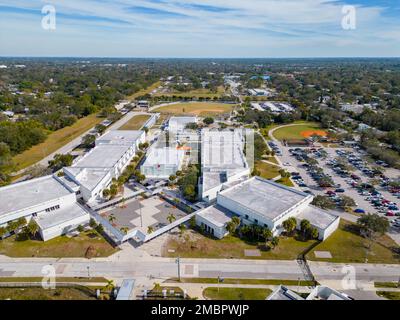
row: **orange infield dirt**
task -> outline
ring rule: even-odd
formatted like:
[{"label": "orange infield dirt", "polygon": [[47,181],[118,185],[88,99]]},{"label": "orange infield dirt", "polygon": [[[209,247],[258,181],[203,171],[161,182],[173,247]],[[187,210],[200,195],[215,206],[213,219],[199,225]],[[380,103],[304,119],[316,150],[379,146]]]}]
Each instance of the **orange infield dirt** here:
[{"label": "orange infield dirt", "polygon": [[326,132],[322,130],[305,130],[307,131],[303,131],[299,134],[305,138],[308,138],[314,135],[322,136],[323,137],[327,135],[327,132]]}]

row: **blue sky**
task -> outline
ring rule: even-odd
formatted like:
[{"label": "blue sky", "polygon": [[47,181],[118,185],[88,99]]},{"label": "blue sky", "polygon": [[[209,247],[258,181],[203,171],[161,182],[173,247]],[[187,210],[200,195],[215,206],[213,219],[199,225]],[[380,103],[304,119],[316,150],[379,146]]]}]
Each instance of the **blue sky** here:
[{"label": "blue sky", "polygon": [[[11,0],[0,0],[0,56],[66,56],[95,57],[361,57],[400,56],[400,1],[395,0],[186,0]],[[45,30],[41,28],[42,7],[48,3],[56,8],[56,30]],[[343,5],[353,5],[356,9],[356,30],[346,30],[342,29]]]}]

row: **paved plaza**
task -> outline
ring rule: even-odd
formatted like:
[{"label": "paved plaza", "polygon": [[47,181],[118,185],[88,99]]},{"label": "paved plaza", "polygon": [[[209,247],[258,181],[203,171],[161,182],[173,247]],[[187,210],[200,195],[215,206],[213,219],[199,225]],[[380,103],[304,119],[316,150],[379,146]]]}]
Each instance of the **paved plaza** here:
[{"label": "paved plaza", "polygon": [[111,215],[115,219],[110,221],[112,221],[113,226],[119,229],[124,228],[131,230],[138,228],[145,230],[149,227],[153,227],[154,231],[169,224],[168,216],[172,214],[177,220],[187,215],[186,213],[177,208],[158,196],[155,196],[150,198],[141,200],[135,199],[135,200],[120,204],[116,207],[102,213],[100,214],[109,220]]}]

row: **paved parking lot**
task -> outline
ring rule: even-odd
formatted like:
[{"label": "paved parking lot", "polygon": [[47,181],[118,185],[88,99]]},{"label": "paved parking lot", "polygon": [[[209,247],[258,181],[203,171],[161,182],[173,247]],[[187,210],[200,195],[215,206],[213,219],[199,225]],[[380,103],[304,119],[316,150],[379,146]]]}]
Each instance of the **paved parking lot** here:
[{"label": "paved parking lot", "polygon": [[[326,195],[327,190],[334,190],[338,188],[344,189],[343,195],[349,196],[357,203],[357,207],[370,213],[376,213],[381,215],[385,215],[385,212],[379,212],[367,198],[367,196],[359,193],[357,189],[353,187],[347,182],[348,178],[345,178],[336,173],[327,163],[328,161],[340,157],[336,152],[336,150],[341,150],[348,151],[361,157],[363,156],[355,150],[350,148],[324,148],[327,154],[326,158],[317,158],[318,166],[322,168],[325,174],[330,175],[336,187],[324,189],[319,187],[316,181],[314,181],[303,165],[305,163],[299,161],[293,156],[290,154],[289,149],[293,149],[293,147],[287,147],[279,142],[275,142],[278,146],[282,153],[279,157],[282,163],[286,164],[285,169],[291,172],[298,172],[302,178],[307,187],[300,187],[296,184],[296,188],[304,191],[309,190],[316,195]],[[383,187],[378,185],[374,187],[384,198],[391,202],[398,204],[400,204],[400,200]],[[356,175],[362,179],[358,183],[368,183],[371,178],[358,169],[355,168],[351,173]],[[400,228],[396,228],[392,226],[389,235],[400,245]],[[395,169],[388,169],[389,174],[389,178],[400,177],[400,171]],[[398,217],[386,217],[390,220],[399,219]],[[300,149],[307,149],[305,146]],[[317,146],[318,149],[323,146]],[[356,220],[358,218],[354,216]]]}]

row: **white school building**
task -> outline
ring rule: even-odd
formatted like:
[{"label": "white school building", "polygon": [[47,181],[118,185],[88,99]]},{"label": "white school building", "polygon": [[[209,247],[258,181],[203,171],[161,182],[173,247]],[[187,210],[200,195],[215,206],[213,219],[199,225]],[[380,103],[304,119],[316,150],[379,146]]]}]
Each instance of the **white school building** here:
[{"label": "white school building", "polygon": [[215,200],[218,193],[226,186],[248,178],[250,174],[250,168],[244,155],[245,141],[244,130],[240,129],[222,131],[203,129],[201,135],[201,177],[199,183],[199,192],[201,199],[207,202],[211,202]]},{"label": "white school building", "polygon": [[61,183],[57,177],[51,175],[14,184],[0,188],[0,227],[5,227],[10,222],[24,217],[28,222],[33,218],[38,225],[41,237],[45,241],[61,235],[73,230],[80,225],[84,225],[88,223],[90,219],[89,213],[77,203],[76,193],[65,184]]},{"label": "white school building", "polygon": [[25,217],[28,222],[33,218],[38,225],[41,237],[45,241],[69,232],[76,229],[80,225],[89,224],[90,214],[78,203],[77,198],[89,203],[102,195],[102,191],[110,185],[113,178],[118,178],[135,155],[140,143],[145,142],[145,131],[109,131],[97,139],[95,148],[79,159],[71,167],[63,168],[64,175],[57,174],[21,182],[0,188],[0,227],[6,227],[9,222]]},{"label": "white school building", "polygon": [[164,147],[158,148],[153,146],[148,153],[145,161],[141,167],[141,173],[145,175],[148,179],[169,179],[170,176],[176,174],[176,172],[182,169],[183,162],[185,155],[185,150],[181,149],[178,147]]},{"label": "white school building", "polygon": [[239,183],[227,189],[218,192],[216,204],[200,211],[196,213],[196,218],[197,224],[216,237],[221,238],[227,234],[226,226],[233,216],[238,216],[243,224],[251,225],[255,224],[260,226],[269,228],[275,235],[280,234],[283,230],[282,223],[290,217],[295,217],[298,222],[298,228],[301,220],[306,219],[318,230],[320,240],[324,240],[332,234],[338,227],[340,218],[327,211],[315,207],[311,205],[313,196],[265,179],[258,177],[254,177]]},{"label": "white school building", "polygon": [[118,178],[134,157],[140,144],[145,142],[145,131],[115,130],[108,132],[96,140],[96,146],[88,153],[78,160],[72,166],[63,169],[64,174],[74,181],[80,188],[80,193],[83,200],[89,203],[101,198],[103,190],[107,188],[111,183],[113,178]]}]

